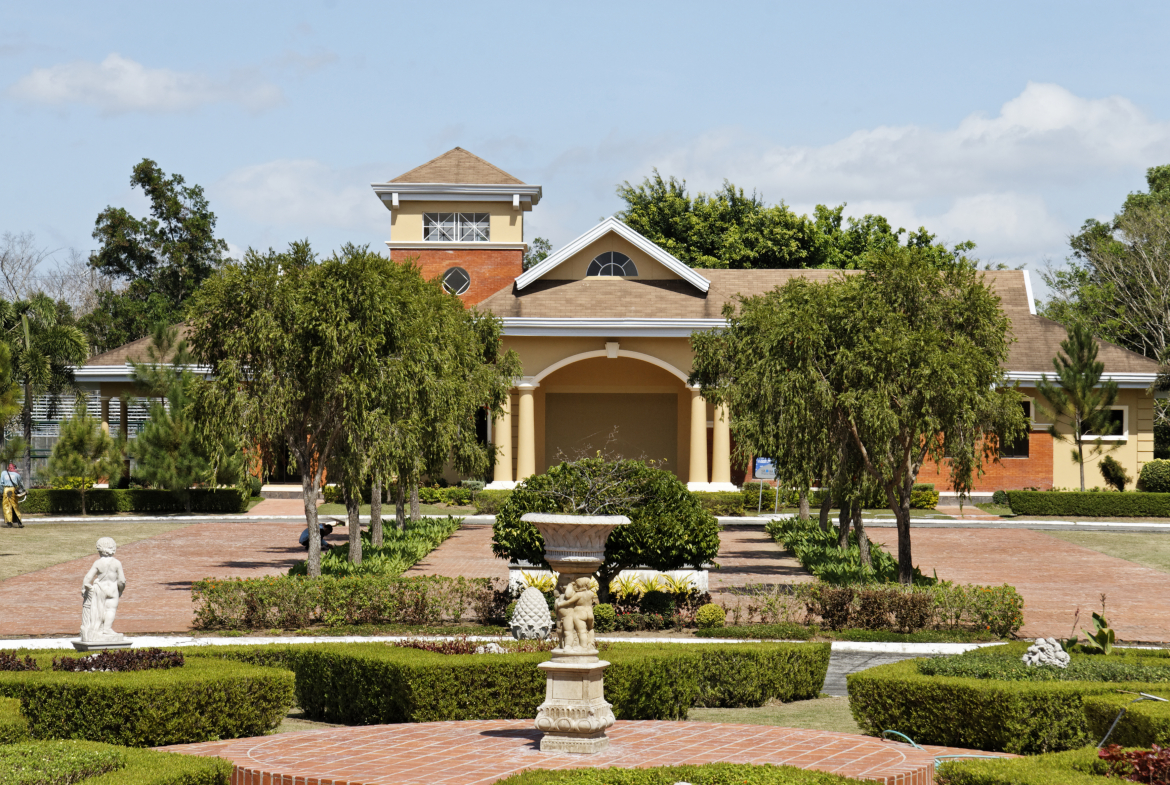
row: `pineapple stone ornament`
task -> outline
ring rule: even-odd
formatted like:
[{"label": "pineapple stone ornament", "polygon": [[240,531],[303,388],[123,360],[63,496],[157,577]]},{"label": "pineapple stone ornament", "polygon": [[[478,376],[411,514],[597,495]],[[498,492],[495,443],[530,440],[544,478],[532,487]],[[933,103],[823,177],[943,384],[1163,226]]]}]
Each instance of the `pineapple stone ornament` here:
[{"label": "pineapple stone ornament", "polygon": [[552,622],[546,599],[543,593],[535,587],[529,586],[522,593],[515,606],[510,624],[510,630],[514,638],[518,640],[543,640],[548,637],[552,627]]}]

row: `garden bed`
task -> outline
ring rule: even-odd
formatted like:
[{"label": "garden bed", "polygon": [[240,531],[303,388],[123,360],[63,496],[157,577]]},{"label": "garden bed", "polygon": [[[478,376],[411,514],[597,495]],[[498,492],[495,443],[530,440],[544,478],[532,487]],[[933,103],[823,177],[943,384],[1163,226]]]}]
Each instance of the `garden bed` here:
[{"label": "garden bed", "polygon": [[82,741],[41,741],[0,746],[0,785],[27,785],[31,783],[82,783],[86,785],[229,785],[233,764],[215,757],[201,757]]}]

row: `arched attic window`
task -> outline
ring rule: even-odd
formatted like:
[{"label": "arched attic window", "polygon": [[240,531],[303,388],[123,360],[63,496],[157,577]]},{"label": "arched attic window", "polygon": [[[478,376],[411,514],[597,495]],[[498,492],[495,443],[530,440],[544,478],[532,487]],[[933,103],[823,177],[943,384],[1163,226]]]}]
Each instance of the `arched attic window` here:
[{"label": "arched attic window", "polygon": [[599,255],[592,260],[587,270],[587,276],[617,276],[636,277],[638,273],[635,263],[627,256],[619,252],[606,252]]}]

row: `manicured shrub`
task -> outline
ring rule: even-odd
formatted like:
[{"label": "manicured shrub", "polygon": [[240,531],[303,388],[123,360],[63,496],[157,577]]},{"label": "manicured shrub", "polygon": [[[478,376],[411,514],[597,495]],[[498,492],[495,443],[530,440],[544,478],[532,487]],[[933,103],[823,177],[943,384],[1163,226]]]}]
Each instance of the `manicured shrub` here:
[{"label": "manicured shrub", "polygon": [[1000,656],[992,652],[975,651],[959,656],[919,661],[920,673],[930,676],[942,676],[1009,681],[1080,681],[1103,682],[1170,682],[1170,668],[1163,665],[1147,665],[1130,661],[1074,654],[1068,667],[1044,666],[1030,666],[1015,658]]},{"label": "manicured shrub", "polygon": [[996,490],[992,496],[992,504],[999,506],[1008,506],[1011,504],[1006,490]]},{"label": "manicured shrub", "polygon": [[574,513],[586,509],[597,515],[627,515],[632,523],[615,528],[606,541],[604,562],[598,574],[598,581],[607,586],[620,570],[643,567],[663,571],[685,568],[701,569],[716,557],[719,547],[719,526],[715,518],[707,512],[674,474],[634,460],[609,461],[596,457],[557,465],[540,475],[531,476],[516,488],[495,517],[492,552],[500,558],[545,566],[543,539],[534,525],[520,521],[525,513]]},{"label": "manicured shrub", "polygon": [[1156,459],[1144,463],[1139,473],[1137,490],[1150,493],[1170,493],[1170,460],[1164,459]]},{"label": "manicured shrub", "polygon": [[700,629],[712,629],[725,627],[725,612],[721,606],[712,603],[708,603],[699,608],[695,618],[696,626]]},{"label": "manicured shrub", "polygon": [[493,515],[497,514],[510,497],[513,491],[509,490],[482,490],[475,495],[474,504],[477,514],[486,515]]},{"label": "manicured shrub", "polygon": [[1095,746],[1070,751],[1044,754],[1021,758],[992,760],[968,759],[942,761],[938,768],[935,781],[940,785],[1101,785],[1109,765],[1099,758]]},{"label": "manicured shrub", "polygon": [[854,785],[862,781],[829,773],[803,769],[788,766],[712,763],[712,764],[629,769],[612,768],[598,769],[578,769],[563,771],[547,771],[533,770],[520,773],[499,781],[498,785],[676,785],[680,782],[696,785],[738,785],[742,783],[752,785]]},{"label": "manicured shrub", "polygon": [[1017,515],[1038,515],[1096,517],[1170,517],[1170,492],[1123,492],[1021,491],[1007,491],[1013,513]]},{"label": "manicured shrub", "polygon": [[653,614],[663,616],[669,616],[673,614],[675,610],[675,602],[672,594],[662,591],[655,590],[646,592],[641,598],[639,602],[639,611],[644,614]]},{"label": "manicured shrub", "polygon": [[[151,512],[184,512],[186,508],[181,494],[163,490],[123,489],[96,489],[87,491],[85,495],[87,513]],[[251,489],[229,488],[199,489],[190,491],[193,512],[216,513],[236,513],[246,511]],[[24,513],[81,513],[81,496],[78,490],[31,489],[21,507]]]},{"label": "manicured shrub", "polygon": [[[1135,695],[1106,694],[1084,698],[1084,709],[1091,737],[1098,741],[1104,738],[1123,707],[1126,711],[1109,737],[1109,742],[1118,744],[1124,747],[1149,747],[1155,744],[1164,747],[1170,747],[1170,703],[1148,701],[1134,702]],[[1153,693],[1166,698],[1166,689]]]},{"label": "manicured shrub", "polygon": [[229,785],[233,766],[229,761],[218,758],[122,747],[85,741],[38,741],[0,747],[0,785],[60,785],[77,782],[79,776],[85,776],[84,785]]},{"label": "manicured shrub", "polygon": [[[43,671],[0,673],[0,694],[18,699],[31,736],[40,739],[64,738],[83,739],[140,747],[262,735],[276,726],[292,704],[294,678],[288,671],[191,656],[181,668],[118,673],[82,673]],[[53,652],[37,655],[43,666],[52,660]]]},{"label": "manicured shrub", "polygon": [[[716,516],[744,516],[746,503],[744,493],[737,491],[726,491],[722,492],[691,492],[704,511]],[[754,498],[752,504],[755,504]]]},{"label": "manicured shrub", "polygon": [[[758,510],[766,512],[774,510],[776,505],[776,492],[771,484],[764,482],[747,482],[742,487],[742,502],[744,509],[752,511]],[[781,505],[786,501],[782,492]]]},{"label": "manicured shrub", "polygon": [[602,633],[612,632],[616,625],[616,612],[613,606],[607,603],[598,604],[594,609],[594,613],[595,631]]},{"label": "manicured shrub", "polygon": [[20,699],[0,697],[0,745],[11,744],[20,741],[28,740],[30,736],[27,722],[20,713]]},{"label": "manicured shrub", "polygon": [[757,624],[738,626],[729,626],[695,630],[695,637],[714,638],[744,639],[789,641],[798,640],[809,640],[821,632],[817,626],[805,626],[789,623],[777,623],[775,624]]},{"label": "manicured shrub", "polygon": [[920,489],[916,487],[911,492],[910,506],[914,509],[936,509],[940,496],[938,492],[932,489]]}]

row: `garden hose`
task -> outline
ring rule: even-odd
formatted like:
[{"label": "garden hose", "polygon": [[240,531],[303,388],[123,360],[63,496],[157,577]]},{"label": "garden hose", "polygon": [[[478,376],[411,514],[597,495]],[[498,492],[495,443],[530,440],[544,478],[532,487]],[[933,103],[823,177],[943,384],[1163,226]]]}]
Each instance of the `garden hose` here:
[{"label": "garden hose", "polygon": [[[972,758],[981,759],[1002,759],[1004,756],[987,754],[940,754],[934,756],[934,762],[937,767],[943,760]],[[884,737],[887,734],[892,734],[900,737],[917,750],[927,751],[915,742],[907,735],[897,731],[891,730],[883,730],[880,735]]]},{"label": "garden hose", "polygon": [[1170,702],[1167,699],[1141,692],[1139,692],[1138,697],[1123,706],[1099,744],[1097,745],[1097,749],[1101,749],[1131,705],[1136,702],[1151,701]]}]

